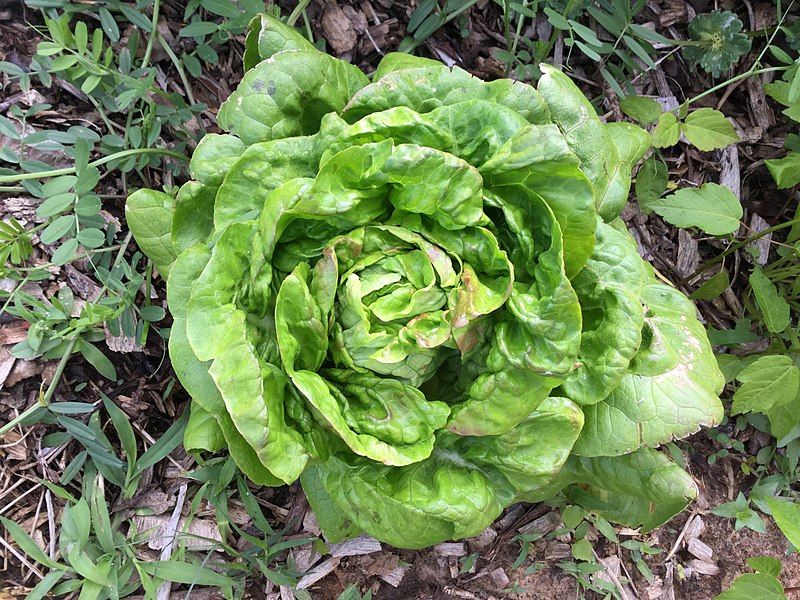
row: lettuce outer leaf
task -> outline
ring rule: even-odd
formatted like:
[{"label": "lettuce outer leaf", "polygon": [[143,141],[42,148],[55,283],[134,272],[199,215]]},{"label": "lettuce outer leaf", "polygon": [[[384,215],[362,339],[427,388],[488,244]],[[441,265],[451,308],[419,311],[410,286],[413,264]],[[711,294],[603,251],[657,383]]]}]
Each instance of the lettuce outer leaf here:
[{"label": "lettuce outer leaf", "polygon": [[627,233],[623,234],[598,219],[597,228],[597,242],[592,256],[583,269],[572,281],[580,302],[583,318],[583,328],[578,359],[580,366],[563,382],[562,393],[582,405],[596,404],[606,398],[620,383],[641,344],[644,321],[644,309],[640,301],[644,281],[647,274],[643,261],[636,252],[633,241]]},{"label": "lettuce outer leaf", "polygon": [[237,136],[246,144],[314,133],[318,130],[320,121],[325,114],[342,110],[353,94],[369,83],[366,77],[357,67],[313,50],[292,50],[275,54],[257,65],[247,72],[235,91],[220,107],[217,117],[218,125]]},{"label": "lettuce outer leaf", "polygon": [[604,125],[599,119],[592,105],[571,79],[551,65],[539,65],[544,75],[540,78],[537,88],[547,104],[552,118],[562,131],[570,148],[580,159],[582,169],[591,182],[594,189],[595,204],[601,217],[606,221],[617,217],[627,197],[627,191],[612,185],[612,180],[621,160],[617,149]]},{"label": "lettuce outer leaf", "polygon": [[190,403],[190,414],[188,423],[184,432],[184,446],[188,452],[205,450],[214,453],[222,449],[225,445],[225,438],[221,428],[213,414],[207,411],[197,402]]},{"label": "lettuce outer leaf", "polygon": [[618,216],[622,211],[627,201],[630,190],[633,166],[639,162],[651,147],[652,136],[646,131],[635,125],[626,122],[608,123],[605,127],[608,136],[616,148],[620,158],[619,162],[612,166],[608,190],[600,202],[597,212],[608,221]]},{"label": "lettuce outer leaf", "polygon": [[126,221],[140,248],[153,263],[164,278],[168,277],[170,268],[176,257],[176,251],[172,241],[171,234],[175,201],[173,197],[166,193],[148,189],[141,189],[134,192],[128,197],[125,209]]},{"label": "lettuce outer leaf", "polygon": [[[336,507],[347,515],[360,530],[397,546],[411,548],[426,547],[442,539],[461,538],[477,535],[499,515],[503,507],[513,502],[522,489],[526,492],[550,480],[567,458],[572,443],[580,430],[582,414],[575,404],[563,398],[548,398],[525,422],[507,434],[474,438],[446,435],[429,459],[405,467],[391,468],[360,458],[336,455],[316,466],[316,480]],[[313,492],[316,500],[320,492]]]},{"label": "lettuce outer leaf", "polygon": [[641,527],[643,534],[661,525],[683,510],[697,495],[697,487],[690,475],[663,454],[654,450],[644,448],[630,454],[607,457],[589,457],[571,456],[557,476],[549,485],[532,493],[523,495],[524,501],[533,502],[546,500],[563,490],[569,499],[616,522],[632,527]]},{"label": "lettuce outer leaf", "polygon": [[290,50],[297,50],[316,51],[316,47],[295,29],[265,14],[261,14],[253,18],[249,25],[249,31],[246,38],[243,60],[244,71],[248,71],[261,62],[280,52]]},{"label": "lettuce outer leaf", "polygon": [[257,230],[255,222],[245,222],[229,226],[217,242],[203,271],[193,285],[187,308],[187,336],[192,350],[201,361],[212,361],[208,371],[222,397],[226,409],[236,428],[255,451],[261,462],[278,478],[288,483],[297,479],[308,461],[309,452],[300,433],[286,422],[285,398],[287,377],[278,367],[266,360],[270,356],[261,349],[269,346],[270,327],[265,323],[249,326],[253,319],[240,305],[238,296],[243,274],[248,272]]},{"label": "lettuce outer leaf", "polygon": [[[368,114],[385,110],[398,106],[406,106],[420,113],[429,112],[438,107],[462,102],[466,99],[485,100],[511,109],[518,113],[530,123],[549,123],[549,110],[540,93],[529,85],[511,80],[499,80],[486,83],[457,67],[451,68],[441,65],[397,69],[384,74],[371,84],[358,91],[349,101],[341,115],[349,122],[353,122]],[[389,53],[382,61],[398,64],[398,59]],[[383,71],[380,64],[376,71]]]},{"label": "lettuce outer leaf", "polygon": [[610,456],[629,453],[642,446],[651,447],[692,434],[704,426],[712,427],[722,421],[723,408],[718,396],[724,384],[724,379],[718,367],[703,327],[696,319],[694,305],[678,291],[666,285],[651,283],[643,288],[641,300],[645,308],[645,325],[642,345],[617,388],[601,402],[584,407],[585,425],[573,453],[583,456]]}]

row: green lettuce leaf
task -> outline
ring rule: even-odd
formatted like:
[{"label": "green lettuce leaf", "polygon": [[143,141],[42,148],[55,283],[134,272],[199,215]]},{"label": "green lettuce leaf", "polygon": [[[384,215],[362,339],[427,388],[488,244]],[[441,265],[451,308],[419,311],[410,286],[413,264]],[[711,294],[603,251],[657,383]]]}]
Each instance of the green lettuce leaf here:
[{"label": "green lettuce leaf", "polygon": [[568,378],[562,386],[563,394],[582,405],[595,404],[605,399],[619,384],[641,344],[644,321],[644,309],[640,301],[646,270],[629,235],[621,233],[598,219],[597,228],[597,242],[592,256],[573,282],[580,303],[583,319],[580,350],[578,354],[579,367]]},{"label": "green lettuce leaf", "polygon": [[217,117],[219,126],[242,139],[247,144],[315,133],[323,116],[328,113],[341,111],[355,92],[367,84],[367,78],[357,67],[313,50],[293,50],[278,53],[258,64],[247,72],[235,91],[220,107]]},{"label": "green lettuce leaf", "polygon": [[697,488],[691,476],[663,454],[652,449],[641,449],[633,453],[611,457],[589,457],[571,456],[555,479],[546,487],[524,496],[525,501],[534,502],[548,499],[562,489],[570,500],[613,521],[632,527],[640,527],[645,533],[661,525],[683,510],[697,495]]},{"label": "green lettuce leaf", "polygon": [[580,159],[582,169],[592,183],[598,214],[607,221],[617,216],[627,197],[627,191],[612,185],[612,178],[621,161],[617,148],[603,123],[599,120],[592,105],[575,84],[565,75],[550,65],[540,65],[543,74],[539,81],[537,89],[547,103],[552,119],[562,131],[570,148]]},{"label": "green lettuce leaf", "polygon": [[674,288],[654,283],[643,288],[641,301],[645,307],[645,323],[642,346],[632,360],[629,372],[623,376],[617,388],[602,402],[584,406],[585,426],[574,448],[575,454],[583,456],[610,456],[632,452],[641,446],[653,447],[695,432],[704,426],[711,427],[719,423],[723,415],[723,408],[718,396],[725,384],[702,325],[695,318],[695,308],[689,300]]},{"label": "green lettuce leaf", "polygon": [[128,197],[125,210],[127,224],[140,248],[154,264],[164,278],[168,277],[170,268],[176,257],[176,252],[171,239],[172,221],[175,202],[173,197],[165,193],[147,189],[142,189],[134,192]]},{"label": "green lettuce leaf", "polygon": [[288,50],[299,50],[316,51],[315,47],[296,30],[280,21],[265,14],[261,14],[253,18],[249,25],[249,31],[246,38],[243,60],[244,71],[251,69],[261,62],[280,52]]},{"label": "green lettuce leaf", "polygon": [[[547,482],[561,467],[580,428],[581,414],[577,406],[565,399],[549,398],[517,428],[502,436],[468,437],[444,435],[442,445],[427,460],[403,467],[393,468],[360,458],[335,455],[316,467],[314,485],[321,485],[335,506],[360,529],[393,545],[411,548],[425,547],[444,539],[461,538],[477,535],[499,515],[503,507],[514,501],[517,496]],[[319,492],[312,491],[312,497],[319,498]]]}]

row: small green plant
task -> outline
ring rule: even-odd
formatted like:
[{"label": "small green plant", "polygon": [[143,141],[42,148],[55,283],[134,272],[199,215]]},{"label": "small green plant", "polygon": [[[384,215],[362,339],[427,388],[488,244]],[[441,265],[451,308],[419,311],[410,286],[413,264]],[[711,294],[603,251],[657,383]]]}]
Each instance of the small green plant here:
[{"label": "small green plant", "polygon": [[712,513],[718,516],[735,519],[734,527],[737,532],[745,527],[760,533],[766,533],[766,525],[762,518],[750,507],[750,503],[743,493],[740,493],[734,501],[722,504],[712,509]]},{"label": "small green plant", "polygon": [[734,580],[729,589],[717,596],[715,600],[752,600],[756,598],[767,600],[788,600],[785,589],[778,578],[782,567],[781,562],[775,558],[766,556],[747,558],[747,563],[754,573],[740,575]]},{"label": "small green plant", "polygon": [[742,21],[733,13],[729,11],[716,11],[697,15],[690,23],[688,28],[691,41],[683,50],[683,55],[694,64],[698,64],[706,71],[717,77],[737,63],[742,56],[749,52],[751,45],[751,41],[749,37],[741,32],[743,25]]}]

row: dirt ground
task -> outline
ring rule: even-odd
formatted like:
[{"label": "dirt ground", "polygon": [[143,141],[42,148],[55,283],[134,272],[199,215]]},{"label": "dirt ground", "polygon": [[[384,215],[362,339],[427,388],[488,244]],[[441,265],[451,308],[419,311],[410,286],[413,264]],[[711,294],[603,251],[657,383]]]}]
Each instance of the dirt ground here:
[{"label": "dirt ground", "polygon": [[[482,538],[415,552],[384,547],[378,552],[344,557],[331,573],[308,588],[313,599],[334,600],[350,583],[371,591],[378,600],[488,599],[506,597],[540,600],[602,596],[582,591],[558,563],[571,560],[567,537],[535,542],[527,559],[516,570],[511,567],[519,552],[519,543],[512,540],[519,530],[534,523],[545,534],[559,527],[558,512],[545,507],[515,506]],[[745,560],[763,554],[784,560],[782,580],[786,587],[800,587],[800,555],[786,557],[787,541],[772,524],[766,534],[733,530],[733,521],[709,514],[709,509],[749,490],[755,479],[744,475],[732,456],[708,466],[703,455],[714,451],[713,443],[702,432],[682,444],[694,453],[691,467],[702,493],[698,502],[674,520],[643,537],[622,533],[622,539],[639,539],[664,550],[646,560],[655,577],[649,581],[640,574],[625,552],[615,572],[632,576],[629,599],[656,600],[710,600],[726,588],[737,574],[748,571]],[[311,3],[307,11],[314,34],[327,40],[328,49],[370,71],[384,53],[397,48],[413,10],[412,3],[377,0],[370,2]],[[736,121],[742,139],[737,160],[743,202],[752,214],[778,221],[787,209],[761,167],[762,160],[776,155],[783,132],[775,126],[771,108],[757,86],[742,85],[708,98],[708,106],[724,105],[722,110]],[[132,419],[154,434],[164,430],[181,411],[187,399],[178,386],[162,398],[171,373],[158,340],[141,352],[109,354],[125,384],[102,391],[121,402]],[[418,53],[452,62],[488,80],[504,75],[504,66],[491,52],[504,46],[501,12],[496,4],[482,0],[466,13],[468,36],[462,37],[454,23],[443,28],[418,49]],[[677,282],[693,271],[701,259],[717,251],[707,240],[699,243],[654,217],[630,208],[623,214],[647,258],[666,276]],[[0,503],[19,502],[8,515],[31,524],[38,518],[37,494],[17,501],[31,483],[11,488],[16,480],[57,474],[71,458],[65,455],[41,469],[26,456],[41,439],[42,430],[17,447],[22,454],[15,457],[7,449],[0,470]],[[25,22],[36,14],[15,1],[0,1],[0,60],[25,64],[34,52],[37,36]],[[683,99],[711,86],[710,79],[691,70],[680,61],[668,61],[640,81],[640,92]],[[16,364],[17,374],[0,390],[0,424],[30,403],[42,380],[52,376],[52,364]],[[724,160],[720,153],[706,154],[681,147],[668,157],[672,178],[695,182],[718,181]],[[197,96],[213,113],[241,77],[240,55],[232,49],[215,70],[199,78]],[[657,29],[668,26],[684,32],[690,15],[707,3],[670,0],[648,3],[646,14]],[[53,105],[53,123],[58,115],[97,120],[92,108],[68,89],[57,85],[36,91]],[[590,96],[606,96],[601,106],[611,120],[619,113],[618,101],[608,90],[591,62],[575,60],[572,73]],[[66,400],[94,401],[98,398],[91,386],[75,393],[75,384],[92,378],[92,370],[76,359],[68,366],[61,395]],[[306,513],[301,493],[296,488],[264,493],[280,518]],[[707,321],[719,328],[733,326],[734,313],[727,304],[700,302],[700,310]],[[16,560],[6,555],[0,569],[0,600],[4,600],[20,582]],[[25,336],[24,326],[5,315],[0,315],[0,346],[15,343]],[[173,469],[158,471],[150,485],[167,498],[175,493],[177,477]],[[180,22],[181,2],[163,1],[165,19]],[[594,548],[599,558],[607,560],[617,549],[599,538]],[[468,573],[458,574],[465,558],[476,551],[480,555]],[[269,585],[262,583],[249,588],[253,598],[264,598]],[[108,211],[122,219],[123,196]],[[5,92],[0,92],[2,110],[15,101]],[[524,573],[533,563],[542,561],[542,568],[533,574]],[[105,181],[108,194],[119,193],[114,181]],[[64,268],[60,276],[80,278]],[[188,465],[191,459],[182,455],[176,460]],[[176,78],[175,71],[165,70],[166,78]]]}]

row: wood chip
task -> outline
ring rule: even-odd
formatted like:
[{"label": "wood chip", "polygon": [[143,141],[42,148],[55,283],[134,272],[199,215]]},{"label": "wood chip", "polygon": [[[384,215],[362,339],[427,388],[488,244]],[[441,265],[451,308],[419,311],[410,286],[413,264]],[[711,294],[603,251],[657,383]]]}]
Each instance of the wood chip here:
[{"label": "wood chip", "polygon": [[775,125],[775,116],[773,111],[767,101],[763,86],[764,82],[760,78],[755,77],[746,79],[745,85],[748,97],[749,113],[752,117],[755,125],[765,131]]},{"label": "wood chip", "polygon": [[357,42],[357,36],[355,32],[351,21],[340,6],[335,3],[329,3],[326,7],[321,19],[321,24],[327,41],[335,52],[339,55],[352,51]]},{"label": "wood chip", "polygon": [[318,562],[321,556],[314,548],[311,544],[294,549],[291,553],[293,554],[295,562],[297,566],[297,570],[301,573],[307,572],[312,566]]},{"label": "wood chip", "polygon": [[544,535],[546,535],[558,528],[561,523],[560,517],[556,511],[551,511],[522,527],[517,531],[520,533],[538,533]]},{"label": "wood chip", "polygon": [[329,547],[331,556],[340,558],[350,556],[365,555],[381,551],[382,547],[380,543],[376,539],[366,535],[361,536],[332,545]]},{"label": "wood chip", "polygon": [[11,354],[8,347],[0,346],[0,389],[2,389],[4,384],[12,369],[16,360]]},{"label": "wood chip", "polygon": [[20,197],[8,197],[0,200],[0,212],[5,216],[13,217],[22,222],[41,223],[46,221],[47,219],[36,214],[36,210],[41,203],[41,200],[28,196],[22,196]]},{"label": "wood chip", "polygon": [[339,557],[333,557],[320,564],[311,572],[300,579],[297,585],[297,589],[306,589],[329,574],[338,567],[341,560]]},{"label": "wood chip", "polygon": [[703,575],[712,576],[720,572],[716,564],[696,559],[692,559],[687,566],[687,570]]},{"label": "wood chip", "polygon": [[731,190],[737,199],[741,199],[741,185],[739,151],[737,146],[734,144],[723,149],[720,153],[720,185],[727,187]]},{"label": "wood chip", "polygon": [[495,529],[491,527],[484,530],[477,536],[468,540],[470,550],[474,552],[479,552],[489,547],[494,542],[498,535]]},{"label": "wood chip", "polygon": [[402,567],[398,566],[390,572],[384,575],[379,576],[381,579],[393,587],[397,588],[400,584],[405,575],[409,569],[409,567]]},{"label": "wood chip", "polygon": [[289,586],[280,586],[280,600],[295,600],[295,596],[292,590]]},{"label": "wood chip", "polygon": [[434,551],[441,556],[447,556],[460,557],[466,555],[465,543],[451,542],[446,542],[435,546]]},{"label": "wood chip", "polygon": [[622,563],[619,557],[615,555],[611,555],[605,558],[600,558],[599,561],[603,566],[604,570],[595,574],[592,578],[602,580],[612,584],[616,587],[622,600],[629,600],[636,597],[632,589],[627,585],[623,585],[621,581],[622,571]]},{"label": "wood chip", "polygon": [[675,269],[678,275],[682,277],[686,277],[694,272],[699,265],[700,258],[698,250],[698,242],[684,229],[679,229],[678,234],[678,248]]},{"label": "wood chip", "polygon": [[549,561],[552,560],[559,560],[571,557],[571,545],[566,543],[556,542],[552,542],[547,545],[545,551],[545,559]]},{"label": "wood chip", "polygon": [[708,562],[712,562],[713,555],[713,551],[711,547],[697,538],[691,538],[687,544],[687,551],[700,560]]},{"label": "wood chip", "polygon": [[[772,238],[772,234],[770,233],[754,241],[747,245],[748,248],[753,248],[757,250],[757,257],[754,262],[763,266],[768,262],[770,246]],[[750,228],[749,235],[754,235],[769,228],[769,224],[757,214],[753,213],[751,216],[749,224]]]},{"label": "wood chip", "polygon": [[27,339],[27,335],[29,324],[24,321],[20,320],[9,323],[0,326],[0,345],[4,346],[8,345],[12,345]]},{"label": "wood chip", "polygon": [[485,532],[489,529],[503,531],[511,526],[526,513],[527,507],[520,503],[510,507],[500,519],[495,522],[494,529],[488,528]]},{"label": "wood chip", "polygon": [[702,533],[707,529],[704,520],[700,515],[696,515],[693,519],[690,520],[686,527],[684,538],[687,542],[693,539],[699,538]]},{"label": "wood chip", "polygon": [[501,589],[507,588],[510,582],[508,577],[503,568],[497,568],[489,573],[490,577],[496,586]]}]

